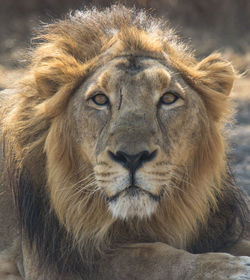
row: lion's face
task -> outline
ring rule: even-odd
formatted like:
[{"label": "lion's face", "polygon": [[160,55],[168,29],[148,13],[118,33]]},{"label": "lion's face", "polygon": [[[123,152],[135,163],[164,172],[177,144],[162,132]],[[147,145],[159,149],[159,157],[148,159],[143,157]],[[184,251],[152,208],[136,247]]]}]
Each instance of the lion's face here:
[{"label": "lion's face", "polygon": [[97,69],[76,92],[73,102],[73,115],[76,122],[78,141],[84,161],[88,160],[93,167],[96,184],[103,196],[113,217],[125,219],[133,217],[148,217],[155,212],[163,197],[170,195],[178,187],[175,183],[176,178],[184,174],[186,165],[192,162],[201,134],[201,124],[196,116],[204,111],[202,101],[198,94],[183,81],[178,72],[162,61],[153,58],[134,56],[123,56],[112,60],[104,66]]}]

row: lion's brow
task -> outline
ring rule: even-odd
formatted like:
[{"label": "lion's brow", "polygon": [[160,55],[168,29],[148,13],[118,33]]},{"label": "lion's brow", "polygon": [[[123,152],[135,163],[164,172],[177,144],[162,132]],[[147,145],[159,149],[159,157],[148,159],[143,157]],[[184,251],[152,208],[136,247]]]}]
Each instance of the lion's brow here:
[{"label": "lion's brow", "polygon": [[107,71],[103,73],[100,78],[99,81],[100,86],[107,92],[109,91],[109,84],[111,77],[111,72],[109,71]]},{"label": "lion's brow", "polygon": [[161,69],[157,69],[156,73],[157,75],[157,77],[159,81],[160,86],[162,90],[167,88],[169,86],[171,79],[171,78],[170,74],[165,71],[166,70]]}]

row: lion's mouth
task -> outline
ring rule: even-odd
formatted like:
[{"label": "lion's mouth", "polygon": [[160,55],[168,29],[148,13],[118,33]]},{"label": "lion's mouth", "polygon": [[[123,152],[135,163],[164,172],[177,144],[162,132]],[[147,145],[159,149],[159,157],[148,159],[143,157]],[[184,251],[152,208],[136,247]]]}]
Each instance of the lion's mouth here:
[{"label": "lion's mouth", "polygon": [[142,219],[147,217],[148,219],[155,212],[159,204],[159,201],[162,195],[162,192],[160,195],[156,195],[146,190],[141,187],[135,185],[131,185],[126,188],[112,196],[107,198],[109,211],[112,213],[113,218],[118,219],[126,220],[128,219],[137,217]]},{"label": "lion's mouth", "polygon": [[142,194],[146,194],[147,195],[153,200],[158,202],[162,196],[163,195],[162,191],[159,195],[152,194],[152,193],[141,188],[135,185],[130,185],[130,186],[112,196],[108,196],[106,197],[108,202],[115,202],[122,194],[132,198],[132,197],[136,197]]}]

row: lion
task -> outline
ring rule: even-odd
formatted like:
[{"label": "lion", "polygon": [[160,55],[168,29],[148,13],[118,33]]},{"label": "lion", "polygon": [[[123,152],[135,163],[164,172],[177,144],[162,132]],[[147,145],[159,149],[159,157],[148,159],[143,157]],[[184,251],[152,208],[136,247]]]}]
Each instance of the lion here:
[{"label": "lion", "polygon": [[94,9],[73,12],[65,19],[44,26],[36,38],[36,43],[30,55],[30,64],[20,80],[16,84],[1,92],[1,174],[0,219],[1,227],[0,250],[0,279],[52,280],[109,279],[115,280],[132,279],[142,280],[250,279],[250,252],[248,199],[236,185],[231,174],[227,159],[228,147],[226,124],[231,121],[233,110],[229,95],[237,75],[231,64],[217,52],[199,61],[190,49],[182,43],[165,21],[154,18],[145,12],[116,5],[102,10]]}]

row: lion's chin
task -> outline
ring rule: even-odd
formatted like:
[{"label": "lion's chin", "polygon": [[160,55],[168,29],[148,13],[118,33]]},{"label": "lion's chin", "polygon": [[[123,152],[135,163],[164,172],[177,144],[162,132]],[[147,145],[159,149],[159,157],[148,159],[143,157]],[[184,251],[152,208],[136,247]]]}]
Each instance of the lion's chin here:
[{"label": "lion's chin", "polygon": [[117,218],[125,220],[137,217],[141,219],[150,217],[156,210],[157,207],[159,202],[155,199],[153,199],[146,193],[141,192],[135,195],[131,195],[126,192],[121,194],[116,199],[109,201],[109,211],[112,213],[113,217],[117,219]]}]

